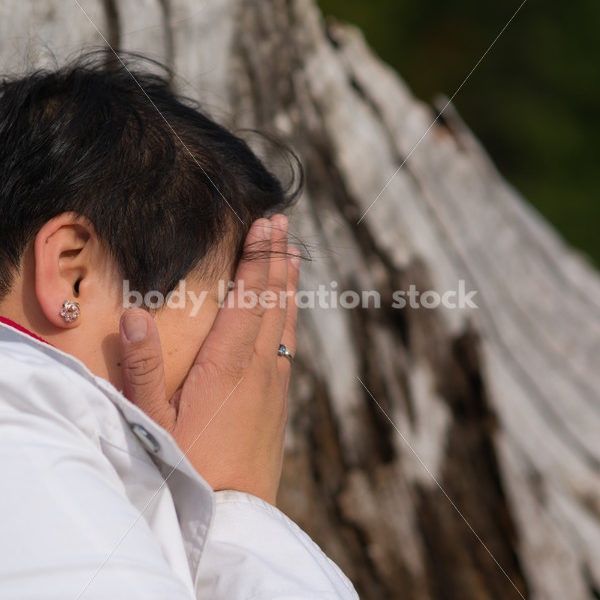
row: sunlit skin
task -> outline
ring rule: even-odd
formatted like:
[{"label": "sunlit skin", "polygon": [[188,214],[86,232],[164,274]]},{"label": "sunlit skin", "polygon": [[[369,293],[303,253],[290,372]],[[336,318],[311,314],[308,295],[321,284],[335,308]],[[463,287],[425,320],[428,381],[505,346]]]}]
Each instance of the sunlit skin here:
[{"label": "sunlit skin", "polygon": [[[18,323],[37,334],[58,348],[78,358],[95,374],[109,380],[119,391],[124,388],[120,357],[119,336],[119,323],[123,310],[122,276],[105,248],[98,239],[92,225],[68,212],[48,222],[37,235],[35,241],[27,250],[23,258],[21,271],[15,278],[10,292],[0,304],[0,314]],[[180,387],[218,312],[218,277],[205,281],[189,275],[185,280],[185,289],[199,296],[204,289],[207,293],[201,306],[194,311],[193,302],[186,302],[183,308],[171,308],[167,305],[155,313],[155,322],[159,331],[162,348],[166,381],[166,391],[169,397]],[[64,300],[75,300],[81,305],[81,317],[68,325],[59,314]],[[220,275],[221,280],[228,281],[233,277],[233,268],[231,264]],[[74,288],[79,281],[77,295]]]},{"label": "sunlit skin", "polygon": [[[298,279],[299,253],[287,245],[287,220],[282,214],[253,222],[244,249],[257,249],[267,260],[241,260],[232,278],[233,263],[225,268],[220,278],[260,293],[285,294],[288,305],[276,303],[271,307],[249,307],[227,302],[220,309],[218,277],[209,282],[192,275],[185,279],[186,289],[199,297],[203,291],[209,292],[200,307],[188,302],[183,309],[165,306],[152,318],[145,309],[123,309],[123,277],[88,221],[67,212],[45,223],[26,252],[8,294],[0,303],[0,314],[22,325],[64,351],[78,358],[95,374],[108,380],[173,436],[195,468],[215,490],[232,489],[247,492],[275,504],[281,473],[287,411],[287,393],[291,369],[291,361],[276,354],[280,342],[295,354],[297,306],[295,301]],[[59,313],[65,299],[79,302],[82,316],[69,324]],[[142,323],[146,335],[137,341],[128,337],[127,331],[132,322]]]}]

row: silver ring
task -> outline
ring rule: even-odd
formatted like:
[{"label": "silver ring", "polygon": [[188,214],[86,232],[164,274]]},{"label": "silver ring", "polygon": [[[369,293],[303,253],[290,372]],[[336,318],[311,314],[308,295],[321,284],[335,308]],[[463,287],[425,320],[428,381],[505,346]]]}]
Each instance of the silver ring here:
[{"label": "silver ring", "polygon": [[293,363],[293,355],[292,355],[284,344],[280,344],[277,352],[278,356],[284,356],[289,359],[290,363]]}]

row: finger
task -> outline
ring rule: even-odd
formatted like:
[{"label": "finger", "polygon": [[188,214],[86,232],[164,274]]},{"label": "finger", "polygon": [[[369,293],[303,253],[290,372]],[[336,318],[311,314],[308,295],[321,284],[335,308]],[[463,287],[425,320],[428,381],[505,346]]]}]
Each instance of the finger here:
[{"label": "finger", "polygon": [[271,244],[271,253],[269,263],[269,276],[264,298],[265,304],[265,311],[256,343],[256,350],[258,354],[272,359],[276,358],[276,351],[282,337],[286,315],[286,292],[288,276],[287,239],[287,218],[280,214],[272,217]]},{"label": "finger", "polygon": [[[296,350],[296,336],[298,308],[297,303],[297,291],[299,275],[300,259],[300,253],[296,248],[289,247],[287,252],[291,255],[288,259],[288,281],[286,290],[288,295],[286,316],[281,343],[285,345],[292,355],[295,356]],[[279,357],[280,366],[285,364],[289,366],[290,362],[285,356]]]},{"label": "finger", "polygon": [[[268,254],[270,247],[270,222],[266,219],[259,219],[252,224],[244,245],[244,254],[236,272],[234,287],[229,293],[196,359],[197,365],[207,361],[232,372],[247,365],[253,355],[257,336],[265,309],[255,300],[267,288],[269,263],[261,254]],[[259,254],[258,258],[251,257],[254,252]]]},{"label": "finger", "polygon": [[159,334],[153,319],[145,310],[133,308],[124,312],[120,321],[120,337],[121,361],[125,394],[127,398],[167,430],[171,430],[174,424],[176,415],[174,407],[166,400],[164,368]]}]

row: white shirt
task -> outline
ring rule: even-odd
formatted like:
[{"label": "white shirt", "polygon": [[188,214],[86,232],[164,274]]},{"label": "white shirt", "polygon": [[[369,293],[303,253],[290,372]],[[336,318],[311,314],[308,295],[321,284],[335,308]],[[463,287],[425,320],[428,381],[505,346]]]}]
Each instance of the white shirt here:
[{"label": "white shirt", "polygon": [[0,572],[0,599],[5,600],[134,600],[183,600],[201,599],[246,600],[355,599],[359,598],[345,575],[296,524],[275,507],[254,496],[236,491],[214,492],[192,466],[169,434],[129,401],[107,381],[92,374],[78,359],[0,322]]}]

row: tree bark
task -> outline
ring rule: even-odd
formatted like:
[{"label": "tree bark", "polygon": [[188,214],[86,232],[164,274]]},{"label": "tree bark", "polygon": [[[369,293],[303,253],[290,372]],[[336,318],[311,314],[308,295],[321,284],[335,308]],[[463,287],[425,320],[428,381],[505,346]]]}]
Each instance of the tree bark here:
[{"label": "tree bark", "polygon": [[[13,0],[0,6],[1,71],[49,64],[88,43],[144,52],[168,63],[174,70],[173,86],[200,100],[214,118],[237,131],[248,127],[278,134],[298,152],[306,171],[306,192],[292,212],[290,227],[313,259],[303,265],[301,288],[349,290],[378,290],[382,307],[300,309],[298,348],[291,391],[289,429],[280,504],[350,576],[363,599],[600,599],[600,368],[600,278],[586,260],[576,254],[500,176],[466,126],[445,99],[434,110],[415,99],[400,78],[373,55],[356,28],[323,20],[312,0],[206,0],[88,0],[72,3],[55,0]],[[395,290],[457,290],[462,279],[479,308],[392,308]],[[277,169],[278,154],[253,136],[250,142]]]}]

